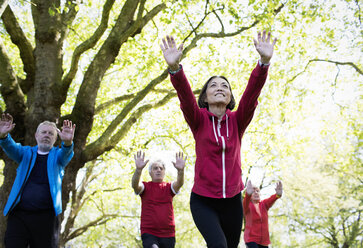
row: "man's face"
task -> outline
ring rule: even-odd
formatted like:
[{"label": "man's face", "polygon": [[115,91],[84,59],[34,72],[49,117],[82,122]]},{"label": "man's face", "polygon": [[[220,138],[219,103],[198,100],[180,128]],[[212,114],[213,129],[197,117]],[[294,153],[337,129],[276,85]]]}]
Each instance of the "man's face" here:
[{"label": "man's face", "polygon": [[38,145],[38,149],[41,151],[46,152],[51,150],[57,138],[57,133],[54,127],[49,125],[43,124],[39,126],[37,131],[35,135],[36,140]]},{"label": "man's face", "polygon": [[158,163],[154,163],[151,168],[150,175],[152,179],[153,182],[162,182],[165,176],[165,169],[162,164]]}]

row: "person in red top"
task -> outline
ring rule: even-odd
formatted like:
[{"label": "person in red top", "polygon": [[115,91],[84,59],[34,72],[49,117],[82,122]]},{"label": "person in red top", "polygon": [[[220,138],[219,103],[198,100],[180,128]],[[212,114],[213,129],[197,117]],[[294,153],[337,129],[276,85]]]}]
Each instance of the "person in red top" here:
[{"label": "person in red top", "polygon": [[173,36],[167,36],[162,41],[161,48],[165,60],[169,67],[171,82],[176,90],[184,117],[192,132],[195,140],[196,159],[194,181],[190,201],[191,212],[195,223],[209,247],[224,247],[233,248],[238,246],[242,228],[243,215],[241,193],[243,189],[241,165],[241,139],[252,118],[258,103],[258,98],[265,82],[276,39],[272,40],[270,32],[258,32],[258,37],[254,42],[257,51],[261,57],[251,75],[236,112],[232,112],[235,102],[228,80],[222,76],[212,76],[205,84],[202,89],[197,102],[182,67],[179,63],[182,56],[183,44],[177,47]]},{"label": "person in red top", "polygon": [[145,161],[145,154],[139,151],[134,155],[136,168],[132,178],[132,186],[136,194],[140,195],[142,201],[141,216],[141,236],[144,248],[171,248],[175,247],[175,225],[172,201],[174,196],[178,193],[184,182],[184,172],[186,157],[184,159],[182,151],[176,154],[176,162],[173,163],[178,172],[177,179],[174,183],[167,182],[163,182],[165,175],[165,165],[160,159],[150,164],[149,171],[152,181],[140,183],[140,178],[144,167],[145,167],[149,160]]},{"label": "person in red top", "polygon": [[281,181],[278,182],[275,189],[276,193],[267,199],[260,201],[260,189],[252,185],[251,181],[248,181],[246,189],[246,194],[243,200],[243,205],[244,215],[246,223],[244,234],[244,239],[247,248],[267,248],[270,243],[269,235],[268,222],[268,211],[272,206],[278,198],[282,196],[283,187]]}]

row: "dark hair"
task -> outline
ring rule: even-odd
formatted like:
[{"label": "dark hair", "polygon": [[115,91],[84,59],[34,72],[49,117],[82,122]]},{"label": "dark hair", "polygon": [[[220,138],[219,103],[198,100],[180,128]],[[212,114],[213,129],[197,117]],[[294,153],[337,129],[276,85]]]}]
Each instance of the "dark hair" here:
[{"label": "dark hair", "polygon": [[202,89],[201,88],[201,92],[199,95],[198,102],[198,106],[201,108],[206,108],[208,109],[209,107],[207,102],[205,102],[206,95],[206,91],[209,83],[210,82],[215,78],[221,78],[225,80],[228,83],[231,94],[231,100],[227,106],[225,107],[228,109],[233,110],[233,107],[234,109],[236,103],[234,98],[230,84],[226,77],[222,76],[211,76],[204,85]]}]

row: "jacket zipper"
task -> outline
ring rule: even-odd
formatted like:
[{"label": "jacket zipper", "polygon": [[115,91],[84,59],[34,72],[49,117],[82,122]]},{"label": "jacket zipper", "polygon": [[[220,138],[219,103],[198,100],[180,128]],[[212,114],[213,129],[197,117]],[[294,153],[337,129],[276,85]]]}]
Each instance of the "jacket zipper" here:
[{"label": "jacket zipper", "polygon": [[221,137],[222,143],[222,175],[223,181],[222,190],[223,198],[226,198],[226,194],[225,190],[226,186],[226,181],[225,164],[225,142],[224,138],[221,134],[220,131],[221,125],[221,121],[219,118],[218,123],[217,129],[218,133],[218,136]]}]

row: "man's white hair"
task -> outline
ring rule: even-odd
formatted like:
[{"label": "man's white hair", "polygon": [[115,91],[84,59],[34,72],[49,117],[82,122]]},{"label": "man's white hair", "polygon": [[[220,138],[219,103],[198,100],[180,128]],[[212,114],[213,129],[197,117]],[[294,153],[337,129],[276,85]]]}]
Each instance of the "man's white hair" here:
[{"label": "man's white hair", "polygon": [[165,165],[163,161],[159,159],[160,160],[152,161],[154,162],[150,163],[149,168],[149,172],[151,172],[152,168],[153,165],[156,164],[161,164],[163,167],[165,171]]},{"label": "man's white hair", "polygon": [[57,131],[57,127],[55,123],[53,122],[47,121],[43,121],[43,122],[39,124],[36,131],[37,134],[41,126],[45,125],[52,126],[54,129],[56,133]]}]

